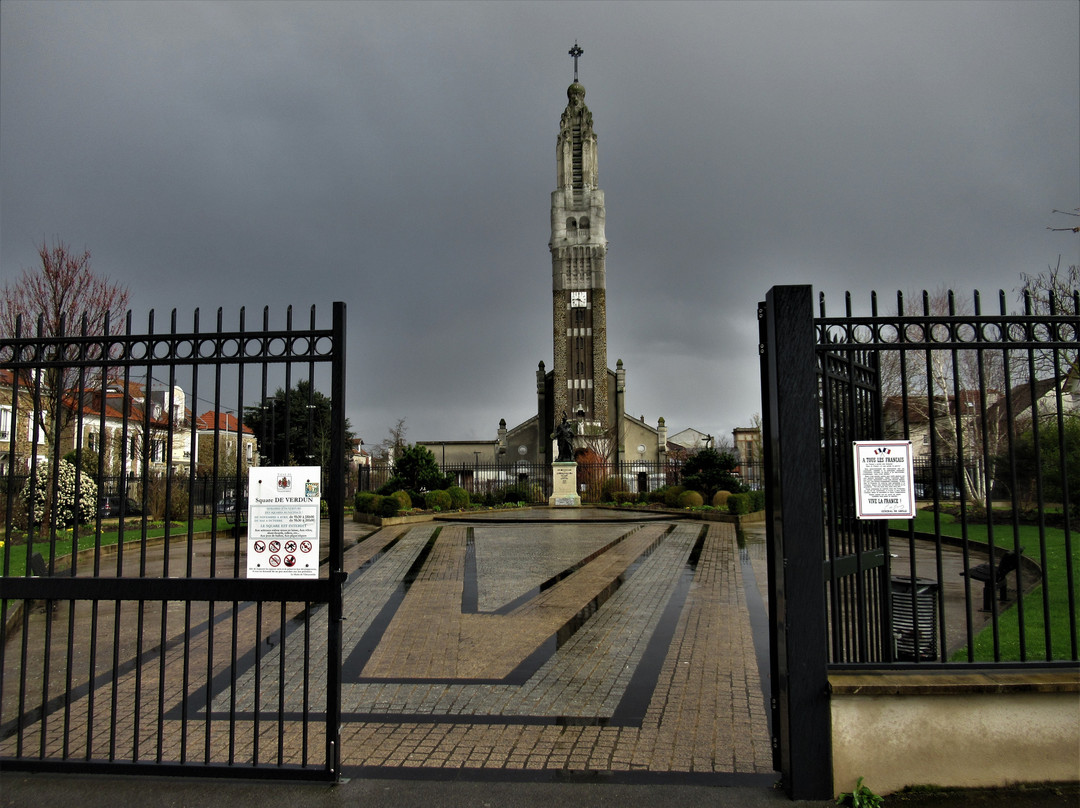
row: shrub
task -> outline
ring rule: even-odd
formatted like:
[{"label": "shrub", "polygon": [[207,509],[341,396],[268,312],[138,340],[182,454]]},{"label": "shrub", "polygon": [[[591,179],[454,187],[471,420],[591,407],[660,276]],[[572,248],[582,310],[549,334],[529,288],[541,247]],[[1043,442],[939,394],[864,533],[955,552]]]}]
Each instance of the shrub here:
[{"label": "shrub", "polygon": [[601,484],[601,501],[606,502],[618,501],[616,495],[627,492],[627,486],[623,477],[618,475],[613,475],[605,478]]},{"label": "shrub", "polygon": [[663,501],[666,507],[675,508],[679,507],[679,496],[686,490],[684,486],[678,485],[674,485],[664,487],[664,497]]},{"label": "shrub", "polygon": [[751,504],[749,494],[740,493],[732,494],[727,501],[728,511],[733,514],[745,514],[750,512]]},{"label": "shrub", "polygon": [[495,501],[500,504],[506,502],[513,503],[522,502],[531,503],[539,499],[539,488],[536,484],[532,484],[525,482],[519,482],[494,492]]},{"label": "shrub", "polygon": [[714,507],[725,509],[727,506],[727,502],[732,493],[724,489],[715,493],[712,498],[711,503]]},{"label": "shrub", "polygon": [[445,490],[427,492],[424,496],[425,508],[429,510],[441,511],[451,509],[452,501],[450,494]]},{"label": "shrub", "polygon": [[748,496],[750,497],[750,510],[753,512],[764,510],[765,506],[765,491],[760,489],[748,492]]},{"label": "shrub", "polygon": [[189,491],[187,483],[184,479],[174,481],[169,502],[169,511],[168,518],[177,521],[184,521],[188,519],[189,496]]},{"label": "shrub", "polygon": [[638,495],[632,492],[624,491],[616,491],[613,495],[615,504],[635,504],[639,499]]},{"label": "shrub", "polygon": [[62,458],[75,466],[76,464],[76,459],[81,457],[81,464],[82,474],[88,475],[96,481],[94,482],[100,482],[98,477],[99,461],[99,456],[95,451],[84,448],[80,451],[72,450],[65,454]]},{"label": "shrub", "polygon": [[31,504],[31,480],[27,479],[21,496],[34,523],[39,524],[48,519],[56,526],[68,527],[79,521],[87,521],[95,515],[98,492],[98,487],[95,481],[86,474],[79,475],[79,489],[76,493],[76,471],[74,466],[66,460],[60,460],[57,466],[58,481],[56,501],[49,503],[52,492],[52,484],[47,463],[37,465],[33,489],[33,500]]},{"label": "shrub", "polygon": [[375,502],[377,495],[370,492],[357,492],[354,498],[354,507],[357,512],[366,513],[373,513],[375,509]]},{"label": "shrub", "polygon": [[681,508],[699,507],[704,504],[704,500],[702,496],[698,491],[688,490],[681,493],[678,498],[678,506]]},{"label": "shrub", "polygon": [[646,493],[645,497],[647,502],[655,504],[665,504],[665,487],[661,487]]},{"label": "shrub", "polygon": [[380,489],[380,493],[388,494],[395,490],[403,489],[413,492],[423,492],[447,488],[452,480],[451,476],[442,474],[433,452],[421,445],[411,445],[404,448],[393,463],[393,477]]},{"label": "shrub", "polygon": [[397,510],[403,511],[412,509],[413,505],[412,500],[408,492],[401,490],[397,490],[390,494],[388,498],[395,501]]},{"label": "shrub", "polygon": [[739,461],[730,453],[708,448],[699,451],[687,460],[683,468],[683,482],[687,488],[699,491],[705,496],[711,497],[717,490],[728,490],[734,492],[740,490],[742,484],[732,473]]},{"label": "shrub", "polygon": [[392,517],[397,515],[400,509],[400,499],[392,496],[379,497],[377,505],[377,515],[384,517]]},{"label": "shrub", "polygon": [[451,508],[456,509],[460,509],[468,507],[470,503],[470,497],[468,491],[459,486],[451,486],[447,491],[451,501]]}]

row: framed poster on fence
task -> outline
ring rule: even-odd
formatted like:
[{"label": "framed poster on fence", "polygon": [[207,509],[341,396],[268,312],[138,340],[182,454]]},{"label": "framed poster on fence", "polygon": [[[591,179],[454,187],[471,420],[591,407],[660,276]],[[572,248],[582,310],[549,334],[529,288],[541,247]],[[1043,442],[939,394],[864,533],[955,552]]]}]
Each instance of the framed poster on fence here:
[{"label": "framed poster on fence", "polygon": [[911,441],[857,441],[853,442],[855,466],[855,495],[858,519],[913,519],[916,511],[912,446]]},{"label": "framed poster on fence", "polygon": [[249,491],[247,566],[247,578],[319,578],[319,554],[321,491],[321,468],[317,466],[286,466],[282,467],[255,467],[249,469]]}]

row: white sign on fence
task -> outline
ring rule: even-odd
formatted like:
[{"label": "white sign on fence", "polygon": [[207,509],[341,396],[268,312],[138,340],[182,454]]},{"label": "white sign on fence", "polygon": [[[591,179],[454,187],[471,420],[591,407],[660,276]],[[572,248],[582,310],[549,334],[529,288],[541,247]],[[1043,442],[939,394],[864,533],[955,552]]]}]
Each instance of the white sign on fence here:
[{"label": "white sign on fence", "polygon": [[288,466],[284,467],[257,467],[249,469],[249,487],[247,569],[247,578],[319,577],[319,548],[321,493],[320,488],[321,468],[316,466],[301,467]]},{"label": "white sign on fence", "polygon": [[853,441],[855,461],[855,489],[858,519],[912,519],[915,515],[914,475],[911,441]]}]

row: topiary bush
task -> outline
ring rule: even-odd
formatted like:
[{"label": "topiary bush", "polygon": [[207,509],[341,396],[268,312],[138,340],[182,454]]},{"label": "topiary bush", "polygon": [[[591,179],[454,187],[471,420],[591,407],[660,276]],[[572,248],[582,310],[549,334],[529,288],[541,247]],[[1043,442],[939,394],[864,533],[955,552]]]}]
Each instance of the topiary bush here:
[{"label": "topiary bush", "polygon": [[664,498],[663,502],[666,507],[675,508],[679,508],[679,496],[686,490],[684,486],[678,485],[667,486],[663,489],[664,493]]},{"label": "topiary bush", "polygon": [[765,491],[760,489],[747,492],[750,499],[750,508],[751,512],[763,511],[765,507]]},{"label": "topiary bush", "polygon": [[400,499],[392,496],[380,497],[377,498],[377,515],[384,517],[392,517],[397,515],[400,509]]},{"label": "topiary bush", "polygon": [[456,509],[460,509],[468,507],[470,503],[470,496],[467,490],[459,486],[452,486],[446,490],[451,500],[451,508]]},{"label": "topiary bush", "polygon": [[738,515],[741,514],[746,514],[751,512],[751,500],[749,494],[740,493],[738,494],[732,494],[727,501],[727,506],[730,513]]},{"label": "topiary bush", "polygon": [[438,511],[449,510],[452,504],[451,495],[445,490],[427,492],[424,496],[425,508],[429,510]]},{"label": "topiary bush", "polygon": [[617,491],[613,493],[615,503],[620,505],[631,504],[636,504],[639,500],[639,496],[633,492],[623,491]]},{"label": "topiary bush", "polygon": [[712,506],[723,509],[727,508],[727,502],[732,492],[725,490],[719,490],[713,496],[711,502]]},{"label": "topiary bush", "polygon": [[688,490],[681,493],[678,497],[678,507],[682,508],[699,507],[704,504],[704,500],[702,496],[698,491]]},{"label": "topiary bush", "polygon": [[375,502],[377,495],[370,492],[357,492],[354,497],[354,507],[357,512],[366,513],[375,513]]},{"label": "topiary bush", "polygon": [[412,500],[408,492],[401,489],[390,494],[387,498],[395,501],[397,510],[404,511],[412,509],[413,505]]}]

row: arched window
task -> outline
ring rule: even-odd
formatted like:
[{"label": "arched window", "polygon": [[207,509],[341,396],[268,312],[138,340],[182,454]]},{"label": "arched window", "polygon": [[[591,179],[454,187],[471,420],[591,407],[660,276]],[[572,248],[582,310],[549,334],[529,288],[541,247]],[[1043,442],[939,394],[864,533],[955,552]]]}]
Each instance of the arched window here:
[{"label": "arched window", "polygon": [[572,217],[568,217],[566,221],[566,227],[567,235],[570,236],[576,235],[578,226],[577,221]]}]

